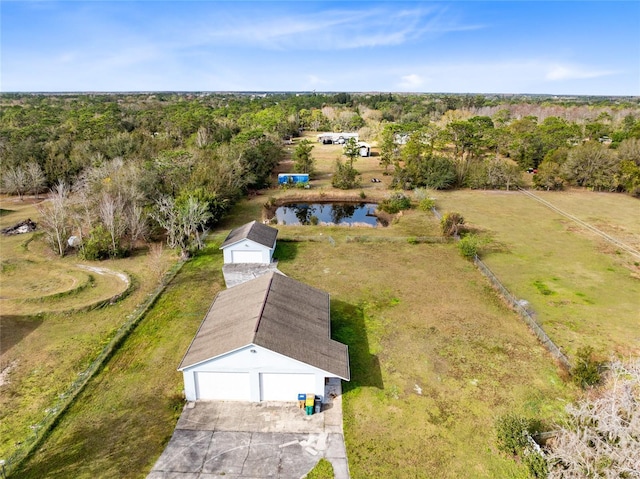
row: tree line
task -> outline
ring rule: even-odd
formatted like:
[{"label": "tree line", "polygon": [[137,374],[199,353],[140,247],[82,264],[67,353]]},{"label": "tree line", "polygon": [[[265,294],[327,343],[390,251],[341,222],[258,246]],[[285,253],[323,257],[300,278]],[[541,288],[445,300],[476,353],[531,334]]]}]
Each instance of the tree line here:
[{"label": "tree line", "polygon": [[[199,233],[204,226],[216,224],[235,201],[251,191],[270,185],[271,173],[284,154],[283,141],[304,131],[357,131],[362,140],[378,142],[381,163],[398,189],[471,187],[476,188],[510,188],[520,183],[523,169],[537,170],[532,182],[538,188],[557,189],[570,185],[640,195],[640,108],[637,98],[569,98],[466,95],[338,94],[184,94],[160,93],[152,94],[0,94],[0,184],[4,193],[20,195],[51,192],[52,201],[42,206],[44,216],[60,224],[49,226],[47,237],[56,251],[63,255],[70,235],[88,259],[126,255],[138,241],[156,229],[166,230],[169,243],[187,253],[200,244]],[[347,153],[345,162],[336,162],[336,188],[356,187],[355,154]],[[297,170],[312,171],[311,145],[307,144],[295,157]]]}]

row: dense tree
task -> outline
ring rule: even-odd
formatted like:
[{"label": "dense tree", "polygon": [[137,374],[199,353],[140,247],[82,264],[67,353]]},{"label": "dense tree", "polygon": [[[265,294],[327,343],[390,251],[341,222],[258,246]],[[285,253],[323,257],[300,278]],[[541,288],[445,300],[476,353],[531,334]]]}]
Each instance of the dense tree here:
[{"label": "dense tree", "polygon": [[577,186],[589,187],[598,191],[614,191],[618,186],[616,178],[619,171],[619,162],[614,153],[607,147],[596,141],[590,141],[569,150],[567,161],[563,164],[563,171],[564,177],[573,184]]},{"label": "dense tree", "polygon": [[341,189],[350,189],[358,187],[360,183],[358,178],[359,174],[349,163],[343,163],[340,159],[336,159],[334,169],[334,173],[332,177],[332,186]]}]

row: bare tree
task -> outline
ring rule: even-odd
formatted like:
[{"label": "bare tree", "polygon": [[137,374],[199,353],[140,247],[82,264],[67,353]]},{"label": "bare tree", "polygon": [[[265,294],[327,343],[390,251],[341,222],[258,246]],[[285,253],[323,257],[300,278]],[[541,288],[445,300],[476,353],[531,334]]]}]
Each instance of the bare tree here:
[{"label": "bare tree", "polygon": [[174,197],[165,195],[156,201],[155,211],[151,213],[151,217],[156,220],[161,227],[167,231],[167,243],[170,248],[174,248],[178,246],[177,238],[179,231],[179,226],[178,215]]},{"label": "bare tree", "polygon": [[26,190],[31,192],[35,194],[37,199],[40,192],[44,187],[46,183],[46,178],[44,173],[40,165],[35,161],[31,161],[27,163],[25,171],[26,179]]},{"label": "bare tree", "polygon": [[65,183],[61,181],[52,190],[49,200],[37,206],[37,208],[41,216],[39,223],[45,234],[45,238],[59,256],[64,256],[66,250],[67,242],[70,226],[70,213],[68,195],[69,197],[69,190]]},{"label": "bare tree", "polygon": [[569,415],[565,425],[561,428],[547,457],[549,466],[549,479],[560,479],[601,477],[606,478],[640,478],[640,358],[625,364],[618,361],[611,363],[608,380],[603,388],[579,404],[568,406],[567,410]]},{"label": "bare tree", "polygon": [[165,196],[156,202],[156,211],[151,215],[167,232],[167,242],[170,247],[179,247],[184,258],[188,257],[190,249],[194,247],[199,249],[203,247],[200,232],[211,216],[206,202],[204,203],[191,196],[182,204],[177,204],[173,198]]},{"label": "bare tree", "polygon": [[126,215],[127,227],[132,248],[137,240],[145,238],[148,230],[147,217],[142,206],[135,204],[127,208]]},{"label": "bare tree", "polygon": [[10,194],[17,194],[21,201],[27,188],[27,172],[20,166],[8,168],[2,175],[2,187],[5,193]]},{"label": "bare tree", "polygon": [[123,212],[124,204],[121,195],[113,196],[107,193],[103,193],[98,206],[98,215],[102,223],[110,235],[111,243],[111,252],[114,256],[119,248],[119,243],[120,239],[125,233],[127,224]]}]

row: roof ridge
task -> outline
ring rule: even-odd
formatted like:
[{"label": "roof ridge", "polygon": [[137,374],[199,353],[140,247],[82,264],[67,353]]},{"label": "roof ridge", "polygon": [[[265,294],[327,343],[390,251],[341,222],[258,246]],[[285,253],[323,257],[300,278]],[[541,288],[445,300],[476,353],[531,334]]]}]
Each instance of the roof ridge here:
[{"label": "roof ridge", "polygon": [[271,277],[267,286],[265,295],[256,323],[254,330],[254,342],[255,340],[255,334],[257,334],[259,327],[264,311],[268,298],[271,288],[272,283],[275,276],[275,273],[271,273]]}]

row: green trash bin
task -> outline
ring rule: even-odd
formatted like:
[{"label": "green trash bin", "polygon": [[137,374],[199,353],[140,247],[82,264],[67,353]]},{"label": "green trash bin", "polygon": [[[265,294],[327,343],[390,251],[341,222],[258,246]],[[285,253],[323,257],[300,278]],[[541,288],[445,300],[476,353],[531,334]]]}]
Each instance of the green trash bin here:
[{"label": "green trash bin", "polygon": [[314,410],[314,406],[305,406],[305,409],[306,415],[312,415]]}]

